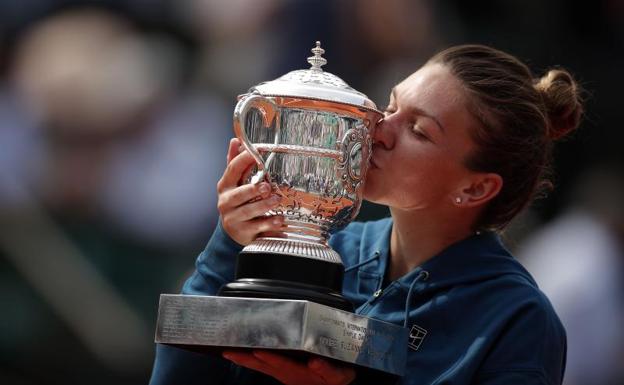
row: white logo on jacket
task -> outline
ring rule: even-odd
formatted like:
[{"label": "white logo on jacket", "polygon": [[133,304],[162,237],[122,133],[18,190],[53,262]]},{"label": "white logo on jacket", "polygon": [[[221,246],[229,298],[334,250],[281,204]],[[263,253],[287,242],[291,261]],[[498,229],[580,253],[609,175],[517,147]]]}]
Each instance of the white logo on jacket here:
[{"label": "white logo on jacket", "polygon": [[422,343],[422,342],[427,334],[427,330],[419,326],[414,324],[411,329],[409,335],[409,339],[408,346],[412,349],[416,351],[418,350]]}]

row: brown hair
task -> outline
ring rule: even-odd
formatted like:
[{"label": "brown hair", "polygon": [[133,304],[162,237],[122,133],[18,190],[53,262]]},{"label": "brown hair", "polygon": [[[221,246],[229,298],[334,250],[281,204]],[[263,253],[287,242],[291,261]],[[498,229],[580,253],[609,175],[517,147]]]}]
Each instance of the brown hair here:
[{"label": "brown hair", "polygon": [[470,131],[478,149],[464,160],[467,167],[476,171],[498,173],[503,179],[503,186],[500,192],[484,209],[475,226],[479,229],[502,229],[539,194],[553,186],[549,180],[552,142],[561,138],[578,127],[583,110],[579,87],[571,75],[564,69],[552,69],[539,79],[534,79],[528,67],[512,55],[486,46],[476,45],[463,45],[447,49],[434,56],[428,63],[438,63],[447,67],[462,83],[467,96],[468,109],[477,119],[480,125]]}]

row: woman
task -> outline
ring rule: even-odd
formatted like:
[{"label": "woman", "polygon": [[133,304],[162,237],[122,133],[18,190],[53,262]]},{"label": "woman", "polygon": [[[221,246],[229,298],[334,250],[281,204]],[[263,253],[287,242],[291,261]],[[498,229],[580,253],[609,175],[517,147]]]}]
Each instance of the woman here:
[{"label": "woman", "polygon": [[[346,268],[343,294],[355,304],[358,313],[407,326],[411,331],[406,374],[401,384],[560,384],[565,366],[565,332],[551,306],[527,271],[505,250],[496,234],[548,184],[546,179],[552,143],[577,127],[583,110],[577,85],[565,70],[552,70],[536,81],[526,66],[510,55],[485,46],[467,45],[448,49],[434,56],[426,65],[393,88],[385,116],[375,129],[373,153],[364,194],[366,200],[390,206],[391,218],[367,223],[354,223],[331,237],[330,244],[343,257]],[[278,204],[266,183],[240,186],[240,179],[253,162],[251,155],[239,151],[239,141],[231,140],[227,167],[218,185],[221,223],[197,263],[197,270],[184,286],[185,293],[212,294],[223,284],[233,279],[234,255],[260,233],[280,228],[282,217],[263,218],[263,213]],[[224,360],[196,355],[168,347],[159,347],[151,383],[259,383],[276,380],[286,384],[342,384],[366,382],[367,378],[358,378],[353,370],[316,357],[303,364],[271,352],[224,352]]]}]

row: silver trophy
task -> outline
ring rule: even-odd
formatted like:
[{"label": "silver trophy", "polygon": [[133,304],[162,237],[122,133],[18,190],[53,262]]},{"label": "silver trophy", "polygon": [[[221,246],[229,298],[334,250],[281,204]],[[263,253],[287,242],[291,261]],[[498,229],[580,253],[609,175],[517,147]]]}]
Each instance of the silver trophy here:
[{"label": "silver trophy", "polygon": [[161,295],[155,342],[184,346],[196,350],[224,347],[277,349],[314,353],[393,375],[402,375],[405,367],[408,333],[403,327],[351,313],[354,306],[341,295],[344,269],[340,256],[328,244],[329,233],[347,225],[358,213],[362,199],[362,191],[372,147],[371,132],[383,115],[365,95],[349,87],[343,80],[321,68],[327,61],[321,56],[324,52],[318,41],[309,60],[310,69],[293,71],[275,80],[259,84],[240,97],[234,112],[234,132],[257,163],[246,183],[269,182],[274,192],[282,198],[278,207],[265,215],[284,215],[285,223],[281,231],[262,235],[242,250],[238,255],[235,281],[223,286],[217,296]]},{"label": "silver trophy", "polygon": [[225,286],[219,294],[227,296],[303,299],[346,310],[352,310],[352,305],[342,298],[341,292],[344,269],[340,257],[327,243],[330,233],[345,226],[358,214],[362,199],[362,191],[371,153],[371,131],[383,115],[365,95],[349,87],[343,80],[321,68],[327,61],[322,56],[324,52],[319,41],[312,50],[314,56],[308,58],[310,69],[293,71],[277,79],[252,87],[247,94],[241,96],[234,113],[234,132],[257,162],[257,168],[248,179],[248,183],[269,182],[274,192],[282,198],[278,207],[265,215],[284,215],[285,223],[280,232],[262,235],[242,250],[238,257],[236,281]]}]

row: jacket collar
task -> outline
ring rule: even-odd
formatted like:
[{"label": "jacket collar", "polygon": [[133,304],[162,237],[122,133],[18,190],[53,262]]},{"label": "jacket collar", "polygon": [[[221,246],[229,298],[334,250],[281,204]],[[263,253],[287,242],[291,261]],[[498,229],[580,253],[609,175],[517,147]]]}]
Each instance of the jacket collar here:
[{"label": "jacket collar", "polygon": [[429,279],[423,284],[430,289],[439,289],[450,286],[486,280],[508,274],[514,274],[522,276],[532,284],[537,285],[530,275],[519,262],[515,260],[503,244],[498,234],[493,232],[479,233],[453,244],[420,266],[399,279],[399,283],[407,290],[412,282],[417,276],[421,270],[427,270]]},{"label": "jacket collar", "polygon": [[[426,281],[419,284],[434,289],[458,284],[490,279],[494,277],[506,274],[517,274],[526,278],[531,284],[536,285],[529,273],[512,256],[503,244],[498,234],[494,232],[482,232],[461,240],[451,245],[418,267],[409,272],[397,280],[401,287],[407,290],[423,269],[429,273]],[[383,276],[386,270],[389,259],[390,235],[393,223],[391,218],[387,218],[366,229],[363,237],[370,237],[375,240],[371,242],[362,242],[360,251],[362,258],[371,258],[376,251],[380,253],[378,261],[368,264],[360,269],[369,273]]]}]

